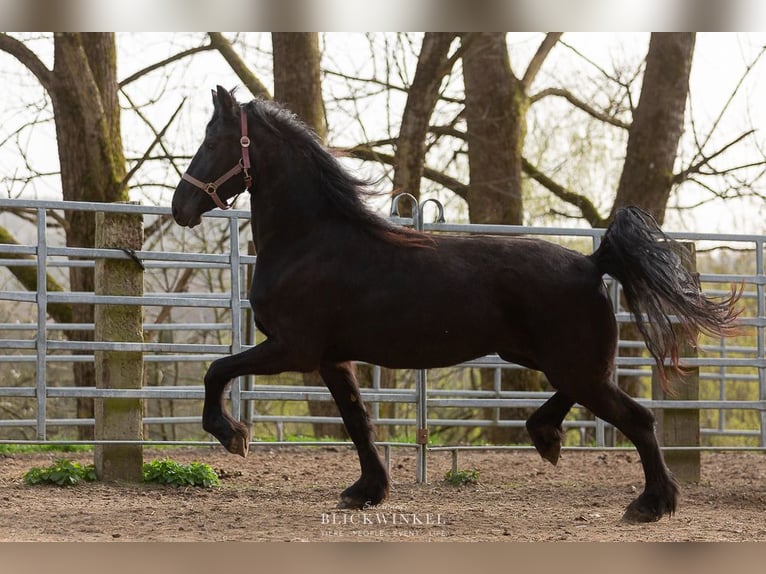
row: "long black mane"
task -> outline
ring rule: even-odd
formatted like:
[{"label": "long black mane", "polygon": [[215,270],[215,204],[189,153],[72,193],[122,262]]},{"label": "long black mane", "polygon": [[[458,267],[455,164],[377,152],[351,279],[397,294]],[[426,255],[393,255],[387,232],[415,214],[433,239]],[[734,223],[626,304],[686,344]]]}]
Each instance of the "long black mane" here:
[{"label": "long black mane", "polygon": [[371,210],[364,202],[365,197],[381,196],[382,192],[370,189],[370,182],[352,175],[338,160],[338,154],[326,147],[320,140],[315,131],[288,109],[281,105],[272,101],[255,99],[244,106],[248,114],[257,124],[266,127],[282,144],[291,147],[291,156],[303,158],[304,163],[302,167],[313,170],[311,180],[317,183],[316,188],[336,214],[379,237],[397,244],[426,245],[431,241],[425,236],[412,230],[394,225]]}]

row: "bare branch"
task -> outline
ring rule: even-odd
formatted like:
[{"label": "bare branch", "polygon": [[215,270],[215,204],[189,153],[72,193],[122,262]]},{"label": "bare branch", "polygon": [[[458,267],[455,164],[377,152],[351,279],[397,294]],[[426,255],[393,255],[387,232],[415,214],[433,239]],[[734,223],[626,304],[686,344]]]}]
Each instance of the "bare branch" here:
[{"label": "bare branch", "polygon": [[19,40],[5,33],[0,33],[0,50],[8,53],[14,57],[32,72],[47,92],[51,95],[54,82],[53,72],[47,68],[34,52],[27,48],[25,44]]},{"label": "bare branch", "polygon": [[118,87],[122,89],[129,84],[154,71],[170,64],[198,53],[215,49],[215,46],[211,43],[186,50],[178,53],[166,59],[146,67],[136,72],[119,82]]},{"label": "bare branch", "polygon": [[213,48],[218,50],[221,55],[240,79],[255,97],[271,100],[272,97],[268,90],[258,78],[253,73],[233,48],[231,43],[220,32],[209,32],[210,41]]},{"label": "bare branch", "polygon": [[751,63],[747,65],[745,70],[723,106],[718,116],[713,123],[707,135],[698,147],[698,153],[692,161],[694,161],[698,158],[703,156],[703,150],[712,137],[719,125],[728,109],[731,105],[736,95],[746,79],[755,68],[757,63],[766,52],[766,46],[763,46]]},{"label": "bare branch", "polygon": [[588,114],[594,118],[609,124],[626,130],[630,128],[630,125],[614,117],[596,109],[588,104],[579,99],[566,89],[549,87],[539,92],[531,97],[530,101],[534,103],[546,97],[553,96],[561,97],[565,99],[577,108]]},{"label": "bare branch", "polygon": [[[703,155],[700,148],[695,157],[702,157],[699,161],[691,165],[677,174],[673,178],[673,184],[677,184],[687,180],[692,173],[701,173],[702,168],[710,164],[711,161],[722,154],[727,150],[746,138],[753,134],[755,130],[751,129],[736,138],[708,156]],[[762,163],[758,161],[755,165]]]},{"label": "bare branch", "polygon": [[145,162],[155,145],[160,142],[166,132],[181,110],[187,98],[183,98],[179,105],[163,128],[159,132],[155,132],[155,137],[154,139],[147,149],[144,155],[131,169],[122,180],[119,189],[121,190],[127,187],[129,181]]},{"label": "bare branch", "polygon": [[562,36],[562,33],[556,32],[549,32],[546,35],[529,64],[525,73],[521,81],[525,91],[528,90],[538,73],[550,52]]},{"label": "bare branch", "polygon": [[[443,173],[428,167],[424,167],[423,176],[428,179],[443,186],[462,198],[466,200],[469,186]],[[354,147],[341,150],[345,155],[359,159],[381,163],[393,166],[395,161],[394,156],[376,151],[370,147],[362,144]]]},{"label": "bare branch", "polygon": [[[8,269],[22,285],[27,291],[37,291],[38,287],[37,278],[37,271],[36,267],[7,265]],[[72,323],[72,308],[70,304],[49,302],[47,306],[47,310],[51,317],[60,323]],[[60,292],[64,290],[61,286],[50,274],[46,274],[46,289],[50,292]],[[0,226],[0,244],[9,244],[14,245],[19,243],[7,230]],[[25,255],[9,253],[4,255],[5,258],[12,259],[30,259],[33,257]]]},{"label": "bare branch", "polygon": [[522,166],[525,173],[544,187],[560,199],[578,208],[582,214],[582,217],[594,228],[601,227],[605,227],[606,221],[599,213],[594,204],[586,197],[568,190],[541,172],[527,160],[522,157]]}]

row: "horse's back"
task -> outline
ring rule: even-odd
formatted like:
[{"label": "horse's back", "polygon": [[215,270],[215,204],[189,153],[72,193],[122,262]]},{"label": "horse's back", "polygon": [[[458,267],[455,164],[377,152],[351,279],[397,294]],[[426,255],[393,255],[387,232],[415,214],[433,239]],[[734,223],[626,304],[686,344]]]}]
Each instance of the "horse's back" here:
[{"label": "horse's back", "polygon": [[551,243],[534,239],[487,236],[433,236],[433,244],[425,246],[356,244],[351,251],[358,250],[359,263],[346,259],[343,286],[334,295],[330,351],[332,356],[360,359],[396,368],[445,366],[495,352],[513,357],[516,362],[536,367],[547,361],[551,342],[567,336],[576,339],[600,324],[613,319],[601,282],[601,274],[587,256]]}]

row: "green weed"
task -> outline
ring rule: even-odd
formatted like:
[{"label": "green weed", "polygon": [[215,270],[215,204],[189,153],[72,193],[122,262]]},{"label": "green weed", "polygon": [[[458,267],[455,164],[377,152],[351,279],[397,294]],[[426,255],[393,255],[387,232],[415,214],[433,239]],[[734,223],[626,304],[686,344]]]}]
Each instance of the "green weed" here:
[{"label": "green weed", "polygon": [[188,464],[182,464],[166,458],[143,464],[143,480],[146,482],[177,486],[194,486],[207,488],[220,485],[220,479],[214,470],[207,464],[196,462]]},{"label": "green weed", "polygon": [[[183,464],[167,459],[163,459],[144,464],[142,470],[144,482],[176,486],[191,486],[207,488],[220,485],[220,479],[214,470],[207,464],[196,462],[188,464]],[[73,486],[83,481],[91,482],[97,480],[96,471],[94,465],[85,465],[66,459],[58,459],[53,465],[43,468],[37,467],[31,469],[24,474],[23,478],[26,484],[32,485],[49,484],[60,486]]]},{"label": "green weed", "polygon": [[460,486],[468,484],[474,484],[478,483],[479,477],[479,471],[476,469],[467,469],[465,470],[458,470],[454,472],[451,470],[447,471],[445,475],[445,480],[454,486]]},{"label": "green weed", "polygon": [[73,486],[82,481],[94,481],[97,479],[94,465],[88,465],[84,466],[76,462],[66,459],[57,459],[54,464],[49,467],[43,468],[33,468],[23,475],[24,480],[28,485],[51,484],[61,486]]}]

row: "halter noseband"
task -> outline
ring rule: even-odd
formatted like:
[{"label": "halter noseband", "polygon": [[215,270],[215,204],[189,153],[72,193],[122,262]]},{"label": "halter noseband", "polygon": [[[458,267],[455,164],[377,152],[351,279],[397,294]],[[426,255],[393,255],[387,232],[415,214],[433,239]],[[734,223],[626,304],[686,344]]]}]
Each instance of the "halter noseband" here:
[{"label": "halter noseband", "polygon": [[183,174],[181,179],[186,181],[208,194],[219,209],[225,210],[230,209],[239,194],[235,196],[230,204],[226,204],[217,194],[217,189],[223,184],[231,178],[241,172],[244,172],[245,189],[249,191],[252,184],[252,177],[249,172],[251,166],[249,152],[249,148],[251,141],[248,136],[247,123],[247,115],[244,106],[240,106],[240,117],[241,133],[240,144],[242,148],[242,157],[230,170],[214,181],[209,183],[205,183],[195,178],[187,173]]}]

